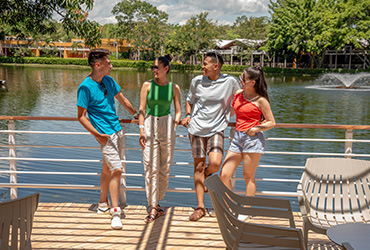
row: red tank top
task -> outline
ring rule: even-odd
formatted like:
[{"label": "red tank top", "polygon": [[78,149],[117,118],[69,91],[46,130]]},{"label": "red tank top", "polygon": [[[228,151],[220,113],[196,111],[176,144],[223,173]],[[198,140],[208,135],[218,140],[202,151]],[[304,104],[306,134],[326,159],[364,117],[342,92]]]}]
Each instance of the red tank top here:
[{"label": "red tank top", "polygon": [[239,131],[245,131],[260,124],[261,116],[262,116],[262,112],[258,106],[244,98],[244,92],[238,94],[235,94],[233,100],[232,105],[235,111],[236,117],[236,130]]}]

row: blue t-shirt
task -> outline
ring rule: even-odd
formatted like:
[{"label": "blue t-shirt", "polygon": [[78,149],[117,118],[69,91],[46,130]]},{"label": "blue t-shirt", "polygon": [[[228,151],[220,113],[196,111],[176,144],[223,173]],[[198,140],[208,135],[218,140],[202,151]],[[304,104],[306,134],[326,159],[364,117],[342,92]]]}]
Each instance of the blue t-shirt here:
[{"label": "blue t-shirt", "polygon": [[80,85],[77,92],[77,106],[87,109],[88,116],[91,123],[98,132],[102,134],[106,134],[110,135],[121,130],[121,126],[116,112],[114,96],[118,94],[121,88],[115,81],[112,77],[108,76],[104,76],[101,84],[92,80],[88,75]]}]

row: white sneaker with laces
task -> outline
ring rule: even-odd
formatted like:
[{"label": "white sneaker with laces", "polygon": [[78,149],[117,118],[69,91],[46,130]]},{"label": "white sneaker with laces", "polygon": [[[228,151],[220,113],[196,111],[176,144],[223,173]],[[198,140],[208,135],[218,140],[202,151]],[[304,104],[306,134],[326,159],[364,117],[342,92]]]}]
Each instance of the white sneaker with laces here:
[{"label": "white sneaker with laces", "polygon": [[99,203],[98,206],[97,210],[97,214],[104,214],[108,212],[109,212],[110,206],[108,202],[101,202],[103,203]]},{"label": "white sneaker with laces", "polygon": [[122,229],[121,215],[121,211],[120,207],[110,208],[110,214],[112,215],[111,222],[111,227],[114,229],[118,230]]}]

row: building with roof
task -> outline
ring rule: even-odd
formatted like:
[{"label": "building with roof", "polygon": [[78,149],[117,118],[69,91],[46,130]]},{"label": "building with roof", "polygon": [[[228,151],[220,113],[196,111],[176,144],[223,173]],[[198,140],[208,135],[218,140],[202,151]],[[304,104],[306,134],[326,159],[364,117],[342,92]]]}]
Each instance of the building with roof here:
[{"label": "building with roof", "polygon": [[[53,50],[53,55],[62,58],[87,58],[90,48],[85,46],[84,39],[73,39],[69,42],[60,41],[56,41],[48,43],[44,41],[36,41],[31,38],[22,39],[12,36],[7,36],[4,41],[0,41],[1,44],[0,49],[1,49],[0,54],[7,56],[13,56],[13,49],[25,48],[29,50],[31,54],[37,57],[42,55],[48,50]],[[129,52],[131,48],[131,44],[125,40],[121,39],[101,39],[101,43],[100,48],[107,49],[116,54],[120,53]]]}]

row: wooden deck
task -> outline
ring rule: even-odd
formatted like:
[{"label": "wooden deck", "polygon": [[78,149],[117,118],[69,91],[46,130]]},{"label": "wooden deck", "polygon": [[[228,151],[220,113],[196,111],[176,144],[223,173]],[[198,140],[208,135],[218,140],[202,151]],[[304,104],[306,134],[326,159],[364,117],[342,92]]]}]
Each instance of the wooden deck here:
[{"label": "wooden deck", "polygon": [[[124,225],[122,230],[112,230],[110,227],[110,215],[99,215],[93,210],[96,206],[89,204],[63,203],[40,203],[35,215],[32,234],[32,246],[34,250],[39,249],[131,249],[139,250],[144,249],[225,249],[225,247],[218,226],[216,218],[207,216],[196,222],[189,222],[188,217],[194,209],[187,207],[170,207],[166,208],[166,215],[157,219],[152,223],[146,224],[143,220],[146,215],[146,206],[129,206],[124,209],[125,213],[125,217],[122,221]],[[309,249],[342,249],[333,243],[324,235],[317,234],[310,232],[309,237]],[[265,219],[254,217],[248,221],[260,223],[266,223],[280,225],[288,225],[288,223],[280,220],[272,219]],[[295,213],[295,219],[297,227],[301,227],[302,221],[298,213]]]}]

